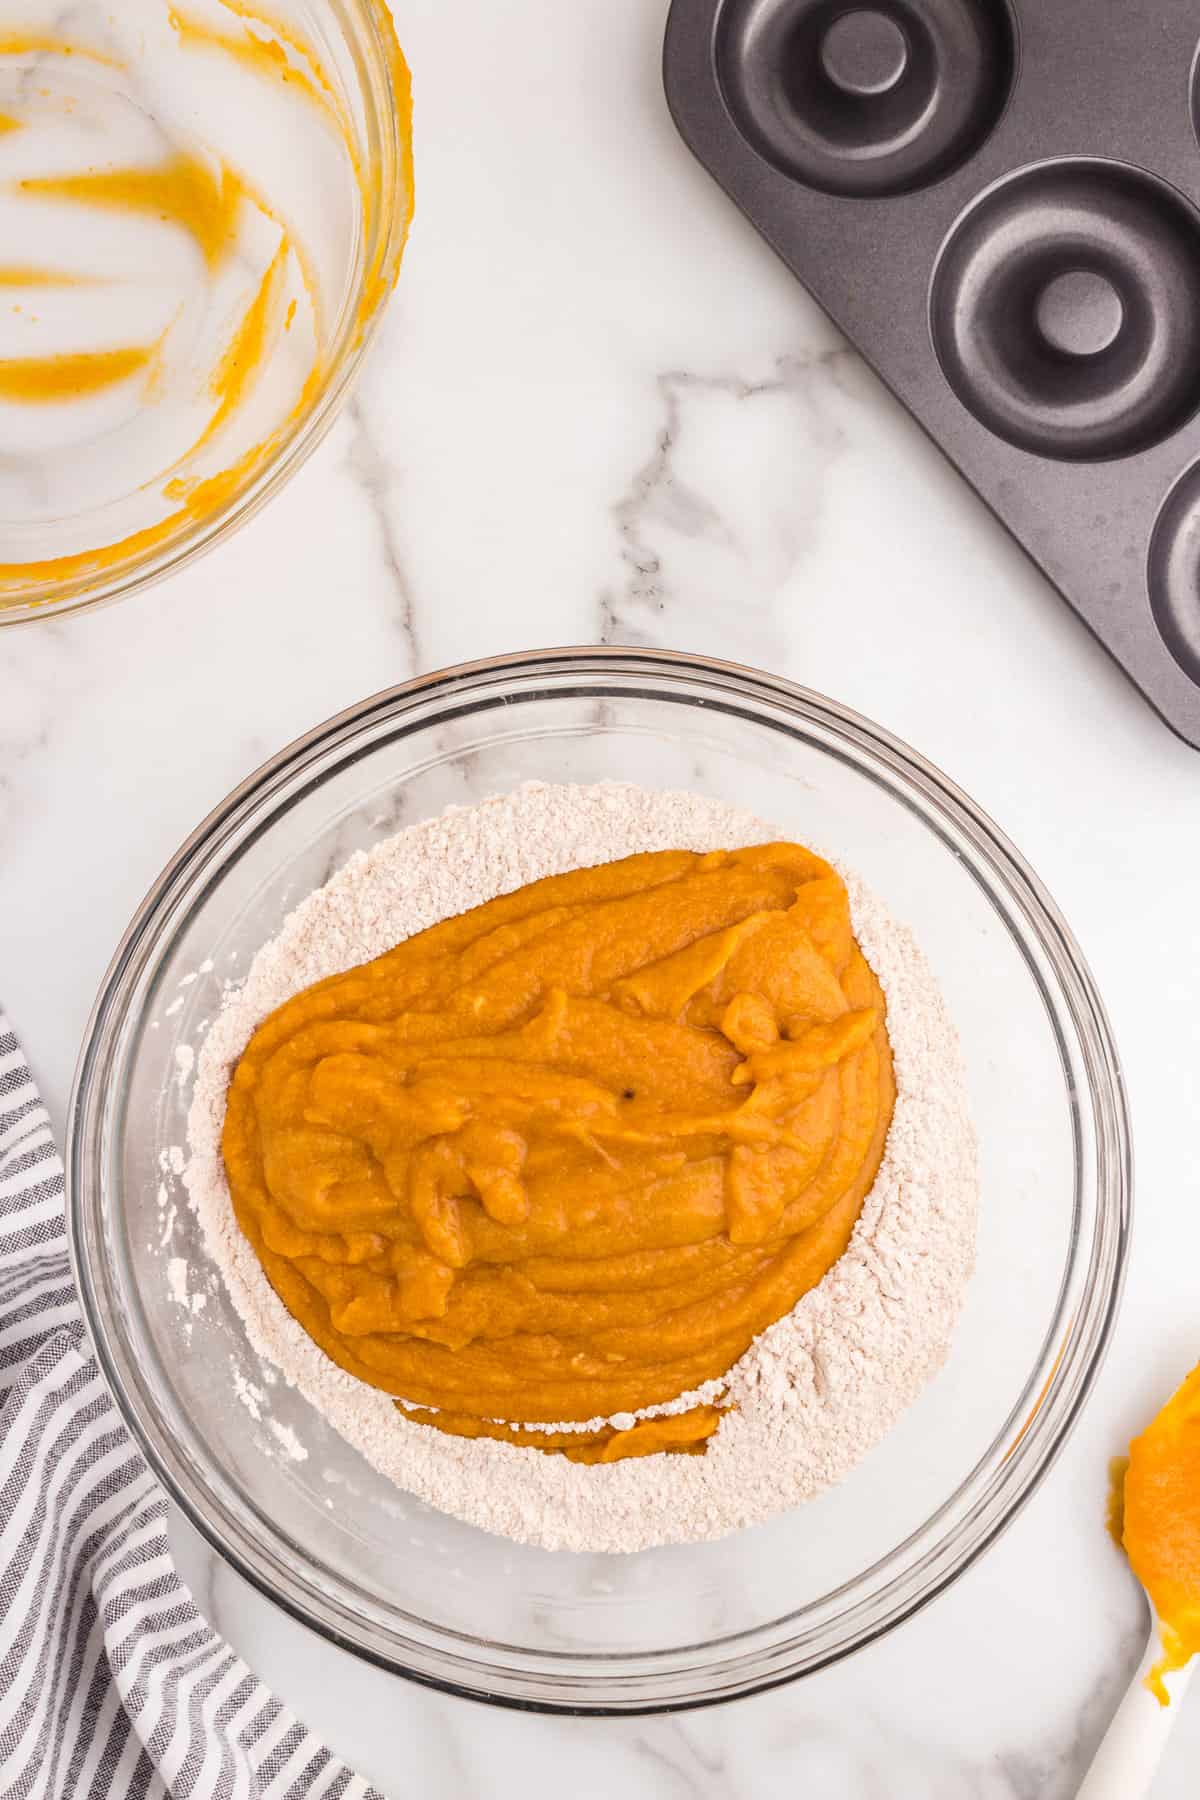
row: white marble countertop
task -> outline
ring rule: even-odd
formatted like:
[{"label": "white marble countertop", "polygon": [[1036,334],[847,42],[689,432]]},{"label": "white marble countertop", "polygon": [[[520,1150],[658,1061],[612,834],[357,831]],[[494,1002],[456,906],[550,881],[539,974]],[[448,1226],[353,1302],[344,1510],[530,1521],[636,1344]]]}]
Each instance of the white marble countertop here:
[{"label": "white marble countertop", "polygon": [[[0,988],[60,1125],[78,1044],[94,991],[127,918],[181,838],[257,762],[330,713],[414,672],[493,652],[600,638],[704,651],[764,666],[833,694],[905,736],[958,780],[1011,833],[1071,919],[1111,1010],[1129,1081],[1139,1166],[1137,1231],[1116,1345],[1086,1415],[1051,1477],[999,1545],[921,1618],[838,1668],[769,1696],[684,1718],[613,1723],[515,1716],[435,1696],[355,1664],[288,1621],[179,1528],[180,1558],[206,1612],[266,1679],[386,1793],[436,1800],[702,1796],[1047,1800],[1069,1794],[1136,1659],[1145,1627],[1143,1604],[1100,1524],[1108,1460],[1196,1357],[1200,1211],[1194,1144],[1200,1093],[1200,758],[1172,737],[699,169],[673,134],[658,68],[666,0],[509,0],[505,6],[395,0],[417,92],[418,223],[385,332],[348,414],[293,484],[235,540],[167,585],[98,614],[7,630],[0,641]],[[1192,1795],[1200,1756],[1200,1696],[1194,1697],[1155,1800]]]}]

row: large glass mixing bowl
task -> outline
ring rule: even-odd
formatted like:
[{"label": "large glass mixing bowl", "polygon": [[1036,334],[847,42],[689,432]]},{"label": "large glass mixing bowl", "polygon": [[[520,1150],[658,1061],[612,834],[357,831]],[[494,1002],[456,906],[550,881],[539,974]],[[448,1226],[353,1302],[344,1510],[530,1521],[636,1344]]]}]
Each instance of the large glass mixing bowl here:
[{"label": "large glass mixing bowl", "polygon": [[0,43],[0,444],[0,625],[90,605],[135,591],[212,547],[254,514],[306,458],[331,425],[372,340],[399,266],[412,208],[409,79],[385,0],[127,0],[118,5],[11,0]]},{"label": "large glass mixing bowl", "polygon": [[[309,1626],[388,1669],[446,1689],[513,1706],[602,1713],[671,1710],[743,1695],[817,1669],[904,1622],[988,1547],[1047,1471],[1086,1399],[1115,1319],[1129,1234],[1130,1172],[1126,1107],[1112,1037],[1089,973],[1063,919],[1012,846],[963,794],[917,754],[837,704],[772,677],[683,655],[582,648],[502,658],[424,677],[363,702],[293,744],[239,787],[189,838],[134,918],[106,977],[86,1036],[69,1123],[69,1210],[76,1271],[95,1347],[127,1422],[167,1489],[206,1538],[250,1580]],[[947,1366],[896,1428],[840,1487],[794,1512],[716,1543],[613,1557],[522,1549],[438,1514],[390,1485],[282,1382],[270,1388],[270,1419],[256,1421],[235,1393],[235,1378],[263,1389],[262,1369],[215,1274],[200,1312],[172,1300],[166,1264],[184,1257],[192,1289],[205,1283],[206,1253],[171,1171],[186,1130],[189,1053],[223,993],[296,903],[353,853],[401,826],[534,779],[586,782],[613,778],[701,792],[740,805],[854,865],[925,946],[961,1035],[981,1149],[982,1199],[978,1264]],[[302,1461],[287,1453],[289,1428],[308,1452]]]}]

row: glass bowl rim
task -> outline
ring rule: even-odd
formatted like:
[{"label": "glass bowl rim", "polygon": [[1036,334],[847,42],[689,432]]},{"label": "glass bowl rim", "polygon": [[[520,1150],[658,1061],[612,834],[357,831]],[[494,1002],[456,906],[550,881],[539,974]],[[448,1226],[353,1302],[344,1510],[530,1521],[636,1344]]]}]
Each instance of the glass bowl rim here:
[{"label": "glass bowl rim", "polygon": [[45,594],[0,605],[0,628],[68,616],[115,602],[140,591],[187,567],[249,522],[301,468],[332,428],[375,340],[390,299],[390,287],[365,314],[357,304],[371,286],[371,272],[396,267],[407,240],[413,195],[406,193],[405,143],[395,80],[397,42],[386,0],[322,0],[323,7],[345,28],[347,19],[355,26],[368,56],[363,92],[370,104],[366,137],[374,139],[377,156],[360,159],[373,175],[354,282],[344,304],[330,346],[327,373],[308,406],[282,431],[273,449],[213,512],[184,523],[161,543],[121,560],[101,576],[79,574],[49,585]]},{"label": "glass bowl rim", "polygon": [[[106,972],[85,1031],[69,1108],[67,1136],[68,1240],[87,1328],[121,1415],[163,1487],[208,1544],[266,1597],[327,1640],[394,1674],[449,1694],[526,1711],[593,1716],[632,1716],[690,1710],[761,1692],[818,1671],[889,1633],[931,1602],[974,1563],[1016,1517],[1056,1461],[1096,1381],[1115,1326],[1127,1266],[1132,1206],[1132,1153],[1126,1092],[1110,1023],[1083,954],[1052,898],[1003,832],[956,784],[906,743],[841,703],[775,675],[695,654],[612,645],[540,649],[475,660],[413,678],[355,703],[299,737],[238,784],[186,839],[139,906]],[[130,1345],[109,1332],[103,1265],[95,1269],[108,1116],[98,1072],[126,1024],[130,989],[159,946],[160,932],[211,856],[279,790],[332,750],[348,749],[376,723],[435,706],[417,728],[433,726],[491,687],[516,700],[555,696],[543,683],[557,678],[604,683],[638,676],[682,690],[693,681],[745,702],[761,701],[824,730],[865,760],[870,779],[885,771],[961,831],[989,879],[967,866],[1015,938],[1005,903],[1030,931],[1058,986],[1054,997],[1017,939],[1063,1055],[1062,1009],[1076,1034],[1095,1126],[1092,1214],[1081,1234],[1082,1177],[1076,1100],[1074,1228],[1056,1308],[1033,1369],[989,1449],[927,1520],[875,1562],[816,1601],[774,1620],[700,1644],[646,1652],[536,1652],[537,1672],[445,1649],[449,1640],[516,1658],[531,1652],[421,1621],[438,1643],[405,1641],[437,1667],[419,1667],[353,1632],[370,1624],[325,1588],[295,1576],[295,1563],[252,1544],[212,1489],[199,1497],[161,1419],[148,1401]],[[784,1668],[772,1643],[702,1666],[702,1693],[664,1691],[691,1667],[665,1668],[667,1660],[752,1639],[857,1595],[837,1618],[856,1621],[839,1641]],[[915,1554],[873,1592],[859,1589],[910,1550]],[[663,1663],[663,1694],[646,1698],[647,1667]],[[967,1517],[935,1535],[971,1488]],[[618,1689],[602,1697],[591,1692],[608,1674]],[[686,691],[647,696],[687,705]],[[765,1666],[738,1677],[743,1655]],[[618,1665],[638,1665],[633,1677],[616,1674]],[[804,1642],[804,1625],[781,1649]],[[1082,1292],[1070,1294],[1072,1278],[1084,1277]],[[758,717],[763,729],[779,730],[778,722]]]}]

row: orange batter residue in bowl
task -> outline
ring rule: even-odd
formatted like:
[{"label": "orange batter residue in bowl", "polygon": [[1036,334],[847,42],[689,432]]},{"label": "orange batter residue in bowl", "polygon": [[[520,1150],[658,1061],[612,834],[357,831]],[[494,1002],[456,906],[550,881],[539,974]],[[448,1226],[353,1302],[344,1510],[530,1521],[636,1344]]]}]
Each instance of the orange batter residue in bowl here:
[{"label": "orange batter residue in bowl", "polygon": [[699,1449],[720,1422],[714,1407],[584,1434],[533,1434],[496,1424],[587,1422],[669,1401],[725,1374],[764,1328],[787,1313],[844,1252],[882,1156],[895,1098],[882,992],[853,937],[845,885],[827,863],[792,843],[727,852],[650,854],[538,881],[413,937],[374,961],[302,991],[261,1024],[236,1065],[222,1143],[235,1212],[283,1303],[337,1364],[418,1409],[419,1419],[469,1435],[501,1436],[594,1461],[662,1449]]},{"label": "orange batter residue in bowl", "polygon": [[[114,542],[49,557],[0,563],[0,613],[8,602],[27,603],[37,585],[92,579],[125,562],[148,555],[246,493],[309,417],[330,374],[319,285],[310,252],[249,178],[203,148],[174,150],[157,164],[131,168],[103,166],[20,178],[11,192],[32,202],[154,218],[189,235],[198,246],[210,276],[239,250],[239,222],[256,211],[277,233],[276,247],[254,280],[208,382],[209,421],[157,479],[169,513]],[[374,163],[366,167],[357,145],[353,120],[315,45],[255,0],[218,0],[230,24],[224,30],[171,6],[167,18],[180,48],[204,56],[226,58],[318,110],[341,144],[357,185],[367,239],[376,211]],[[84,399],[148,370],[141,399],[155,399],[161,347],[172,327],[152,342],[99,351],[84,349],[41,356],[0,357],[0,402],[54,406]],[[284,305],[284,289],[291,263],[308,309],[315,348],[307,373],[287,411],[265,435],[248,442],[216,472],[198,474],[192,465],[246,400],[296,312],[297,300]],[[400,139],[401,225],[390,243],[381,243],[364,269],[352,334],[357,342],[395,283],[412,213],[411,83],[385,4],[369,0],[392,78]],[[40,56],[91,61],[128,73],[120,62],[89,46],[52,36],[0,33],[0,58]],[[0,270],[0,286],[85,287],[106,285],[101,279],[18,263]],[[24,121],[0,114],[0,134],[22,129]]]},{"label": "orange batter residue in bowl", "polygon": [[1148,1593],[1161,1624],[1164,1654],[1147,1681],[1163,1705],[1170,1700],[1162,1676],[1183,1667],[1192,1655],[1200,1653],[1200,1369],[1199,1365],[1132,1445],[1124,1482],[1123,1543],[1133,1569]]}]

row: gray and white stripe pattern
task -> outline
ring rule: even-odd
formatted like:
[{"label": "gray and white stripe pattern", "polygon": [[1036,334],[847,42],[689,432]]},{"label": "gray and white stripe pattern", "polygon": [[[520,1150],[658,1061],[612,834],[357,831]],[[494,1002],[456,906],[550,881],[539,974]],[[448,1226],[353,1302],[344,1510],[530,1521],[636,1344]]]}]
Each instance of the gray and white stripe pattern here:
[{"label": "gray and white stripe pattern", "polygon": [[331,1755],[266,1689],[202,1618],[173,1567],[166,1537],[166,1499],[128,1435],[91,1356],[70,1275],[66,1246],[63,1168],[44,1109],[14,1034],[0,1011],[0,1796],[7,1800],[278,1800],[382,1800],[382,1796]]}]

